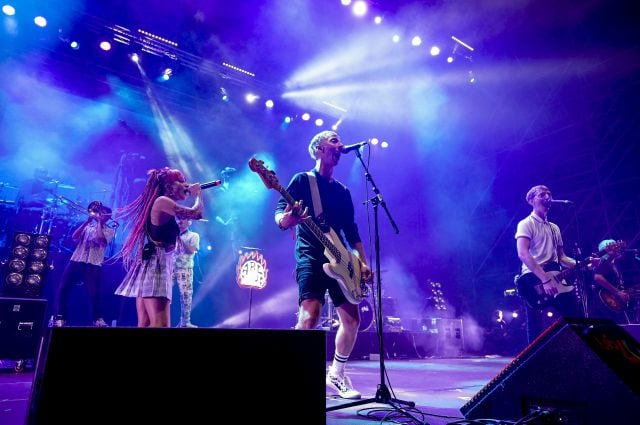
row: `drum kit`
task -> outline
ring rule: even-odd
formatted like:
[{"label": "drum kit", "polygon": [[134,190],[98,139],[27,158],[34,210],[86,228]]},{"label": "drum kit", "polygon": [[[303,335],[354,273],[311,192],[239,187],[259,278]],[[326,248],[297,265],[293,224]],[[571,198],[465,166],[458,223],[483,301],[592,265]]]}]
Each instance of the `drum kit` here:
[{"label": "drum kit", "polygon": [[[365,298],[359,303],[360,319],[359,332],[369,331],[371,329],[375,329],[375,313],[372,301],[368,299],[371,295],[369,297]],[[329,330],[335,330],[339,325],[338,315],[335,307],[327,293],[325,296],[325,301],[319,327]]]},{"label": "drum kit", "polygon": [[[61,194],[76,190],[75,186],[52,179],[35,179],[31,186],[27,185],[27,190],[21,190],[14,185],[0,182],[0,230],[5,234],[21,231],[39,234],[46,234],[51,236],[52,248],[56,248],[61,252],[72,252],[75,247],[71,237],[74,228],[90,213],[89,209]],[[106,223],[111,227],[115,227],[117,223],[112,220]]]}]

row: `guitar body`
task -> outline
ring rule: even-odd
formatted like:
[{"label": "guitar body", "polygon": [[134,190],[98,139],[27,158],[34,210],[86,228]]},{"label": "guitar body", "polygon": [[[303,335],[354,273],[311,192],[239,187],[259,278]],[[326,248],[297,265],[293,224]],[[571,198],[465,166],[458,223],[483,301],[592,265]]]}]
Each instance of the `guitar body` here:
[{"label": "guitar body", "polygon": [[516,283],[519,295],[523,297],[529,306],[535,309],[541,310],[547,307],[551,302],[555,298],[560,294],[570,292],[574,290],[574,286],[567,284],[564,279],[567,273],[570,269],[560,271],[560,266],[556,263],[548,263],[544,268],[546,272],[550,272],[554,278],[546,284],[555,288],[557,292],[553,295],[548,295],[544,290],[542,281],[536,277],[534,273],[527,273],[522,275],[518,278]]},{"label": "guitar body", "polygon": [[350,303],[357,305],[362,301],[365,295],[363,292],[363,284],[361,280],[361,263],[355,251],[351,252],[344,247],[334,230],[330,229],[325,235],[333,244],[335,248],[333,252],[325,247],[324,254],[330,262],[323,264],[323,269],[327,275],[337,280],[345,296]]},{"label": "guitar body", "polygon": [[[367,294],[366,282],[362,281],[362,264],[358,256],[353,252],[347,250],[334,230],[330,228],[328,232],[323,232],[311,217],[307,217],[301,224],[307,228],[324,246],[324,255],[330,262],[323,264],[323,271],[329,276],[337,280],[342,291],[349,302],[355,305],[360,304]],[[277,190],[290,206],[294,206],[295,200],[279,182],[274,172],[269,170],[264,166],[264,162],[252,157],[249,162],[250,169],[258,174],[267,188]]]},{"label": "guitar body", "polygon": [[606,307],[615,312],[618,313],[625,311],[628,307],[628,306],[606,289],[601,288],[598,293],[599,297],[601,301]]}]

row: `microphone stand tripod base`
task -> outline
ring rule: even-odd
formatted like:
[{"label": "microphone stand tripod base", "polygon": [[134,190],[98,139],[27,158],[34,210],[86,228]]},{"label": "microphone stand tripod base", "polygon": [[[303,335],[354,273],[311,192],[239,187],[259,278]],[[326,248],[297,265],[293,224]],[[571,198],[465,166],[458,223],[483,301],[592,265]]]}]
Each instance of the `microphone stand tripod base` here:
[{"label": "microphone stand tripod base", "polygon": [[[422,422],[401,407],[403,405],[412,408],[416,407],[414,402],[392,398],[389,390],[386,384],[384,359],[385,355],[384,346],[382,314],[382,307],[380,267],[380,247],[379,228],[378,207],[381,203],[379,197],[377,196],[370,200],[373,204],[374,218],[375,253],[376,275],[376,297],[378,301],[376,307],[376,318],[379,354],[379,370],[380,378],[375,397],[367,399],[360,400],[326,408],[326,411],[330,411],[373,403],[387,404],[404,415],[409,417],[418,423]],[[366,166],[358,152],[356,151],[358,157],[366,170]],[[367,170],[367,175],[370,181],[372,180]]]}]

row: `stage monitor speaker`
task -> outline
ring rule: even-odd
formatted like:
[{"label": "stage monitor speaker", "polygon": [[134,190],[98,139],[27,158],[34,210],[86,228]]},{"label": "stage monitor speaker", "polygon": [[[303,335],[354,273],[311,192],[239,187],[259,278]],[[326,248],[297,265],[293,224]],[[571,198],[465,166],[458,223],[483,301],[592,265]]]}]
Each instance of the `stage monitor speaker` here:
[{"label": "stage monitor speaker", "polygon": [[180,328],[76,328],[52,328],[48,340],[48,348],[38,364],[26,424],[144,423],[148,424],[249,423],[287,423],[324,424],[326,403],[325,372],[325,335],[324,331]]},{"label": "stage monitor speaker", "polygon": [[23,360],[37,359],[43,336],[43,324],[45,319],[47,300],[43,299],[19,298],[0,297],[0,359]]},{"label": "stage monitor speaker", "polygon": [[640,344],[621,327],[608,320],[584,319],[559,319],[548,328],[460,409],[466,419],[486,418],[516,421],[526,417],[531,420],[523,423],[540,424],[560,423],[564,425],[626,424],[637,423],[640,413]]}]

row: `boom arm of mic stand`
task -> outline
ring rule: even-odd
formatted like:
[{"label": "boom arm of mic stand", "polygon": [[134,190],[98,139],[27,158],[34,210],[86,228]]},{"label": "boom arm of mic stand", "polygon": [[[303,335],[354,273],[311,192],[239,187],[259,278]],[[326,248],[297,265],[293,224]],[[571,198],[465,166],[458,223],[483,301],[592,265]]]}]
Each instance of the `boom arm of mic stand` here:
[{"label": "boom arm of mic stand", "polygon": [[367,167],[362,158],[360,151],[356,150],[355,152],[363,167],[365,171],[365,176],[371,184],[373,192],[377,195],[370,201],[376,202],[383,207],[388,218],[396,234],[399,234],[399,229],[388,209],[386,203],[383,199],[378,188],[372,178]]}]

